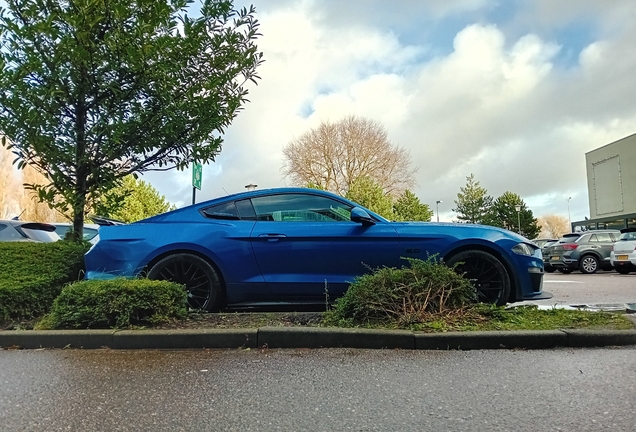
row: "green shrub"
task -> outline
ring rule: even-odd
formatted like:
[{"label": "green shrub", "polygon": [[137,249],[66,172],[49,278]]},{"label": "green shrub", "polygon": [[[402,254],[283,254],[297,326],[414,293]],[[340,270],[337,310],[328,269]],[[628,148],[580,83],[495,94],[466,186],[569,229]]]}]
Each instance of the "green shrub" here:
[{"label": "green shrub", "polygon": [[0,322],[24,319],[30,319],[48,312],[55,298],[60,292],[63,285],[81,278],[84,267],[84,254],[90,245],[86,243],[78,243],[63,241],[52,243],[14,242],[0,242]]},{"label": "green shrub", "polygon": [[82,281],[66,286],[55,300],[50,313],[40,324],[38,328],[98,328],[127,327],[133,325],[151,325],[175,318],[184,318],[187,314],[186,304],[187,294],[183,286],[172,282],[143,279],[120,279]]},{"label": "green shrub", "polygon": [[324,322],[328,325],[348,326],[381,324],[399,327],[407,327],[413,324],[425,322],[434,316],[462,308],[476,300],[476,291],[469,281],[444,264],[437,262],[433,256],[425,261],[414,259],[407,259],[409,265],[401,268],[381,268],[372,273],[358,277],[350,286],[346,294],[335,302],[333,309],[326,314]]}]

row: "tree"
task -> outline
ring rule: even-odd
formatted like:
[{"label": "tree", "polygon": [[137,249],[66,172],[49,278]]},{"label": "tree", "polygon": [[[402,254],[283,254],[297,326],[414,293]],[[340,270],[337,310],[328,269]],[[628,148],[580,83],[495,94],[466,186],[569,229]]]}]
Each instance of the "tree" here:
[{"label": "tree", "polygon": [[20,220],[43,222],[68,221],[67,217],[60,213],[52,206],[47,203],[40,201],[36,192],[27,185],[46,183],[48,179],[31,165],[25,165],[21,171],[23,187],[20,189],[21,195],[19,200],[20,212]]},{"label": "tree", "polygon": [[[536,238],[540,231],[538,223],[531,210],[527,208],[525,203],[517,194],[507,191],[495,200],[489,210],[484,220],[485,224],[504,228],[521,234],[530,239]],[[521,206],[520,213],[516,209],[517,204]],[[522,228],[519,231],[519,222]]]},{"label": "tree", "polygon": [[335,123],[323,122],[316,128],[291,141],[283,150],[286,161],[281,171],[295,184],[300,185],[312,184],[321,188],[344,196],[358,179],[367,176],[379,185],[385,193],[395,196],[414,185],[414,170],[410,170],[410,157],[407,150],[392,144],[388,139],[386,129],[377,122],[353,116],[349,116]]},{"label": "tree", "polygon": [[[76,237],[81,239],[86,204],[114,186],[118,179],[133,173],[153,170],[184,169],[194,161],[202,163],[213,161],[221,148],[223,132],[247,100],[246,81],[257,81],[256,69],[263,60],[255,45],[258,27],[253,7],[234,11],[231,0],[202,0],[201,18],[192,18],[187,15],[188,0],[85,0],[59,1],[6,0],[7,6],[0,15],[0,131],[12,141],[8,145],[21,158],[18,166],[33,165],[51,181],[47,184],[32,185],[40,199],[50,202],[63,212],[71,211]],[[55,202],[55,194],[62,197],[62,202]]]},{"label": "tree", "polygon": [[177,208],[166,201],[165,196],[161,195],[152,185],[142,180],[136,179],[131,175],[123,178],[121,184],[106,193],[97,206],[96,211],[98,215],[120,220],[129,223],[150,217]]},{"label": "tree", "polygon": [[392,198],[384,192],[381,186],[374,180],[368,176],[364,176],[357,179],[351,186],[345,197],[350,200],[355,202],[388,219],[394,219]]},{"label": "tree", "polygon": [[417,196],[407,189],[397,200],[393,205],[393,212],[396,220],[407,221],[430,221],[433,215],[433,212],[427,204],[422,204]]},{"label": "tree", "polygon": [[0,147],[0,219],[5,219],[16,216],[17,205],[19,198],[19,191],[21,190],[17,176],[12,167],[12,156],[9,150],[1,146]]},{"label": "tree", "polygon": [[460,191],[457,195],[457,200],[453,200],[457,208],[451,209],[458,213],[458,219],[469,223],[483,224],[493,201],[492,197],[487,194],[487,190],[480,186],[479,182],[475,180],[474,173],[465,178],[467,181],[465,187],[460,187]]},{"label": "tree", "polygon": [[540,237],[552,238],[557,239],[563,236],[563,234],[571,232],[571,229],[567,218],[559,215],[545,215],[545,216],[538,218],[538,223],[541,229]]}]

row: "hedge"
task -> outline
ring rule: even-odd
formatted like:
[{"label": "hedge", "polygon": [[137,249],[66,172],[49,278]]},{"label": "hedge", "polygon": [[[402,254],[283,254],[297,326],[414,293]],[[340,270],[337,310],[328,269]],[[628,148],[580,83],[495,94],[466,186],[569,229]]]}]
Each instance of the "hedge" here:
[{"label": "hedge", "polygon": [[0,322],[14,320],[29,319],[40,316],[48,312],[54,300],[59,294],[64,285],[82,278],[84,269],[84,255],[90,245],[86,243],[78,243],[66,241],[60,241],[53,243],[9,242],[0,242]]},{"label": "hedge", "polygon": [[82,281],[65,286],[54,302],[50,314],[40,323],[39,328],[120,328],[135,325],[153,325],[167,320],[183,318],[187,315],[187,293],[183,286],[172,282],[143,279],[119,279]]}]

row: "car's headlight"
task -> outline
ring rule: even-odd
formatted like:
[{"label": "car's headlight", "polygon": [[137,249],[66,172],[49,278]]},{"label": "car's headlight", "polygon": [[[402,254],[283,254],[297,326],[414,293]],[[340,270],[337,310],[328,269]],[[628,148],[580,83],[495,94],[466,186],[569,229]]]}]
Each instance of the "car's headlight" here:
[{"label": "car's headlight", "polygon": [[520,255],[531,256],[535,255],[535,248],[525,243],[520,243],[516,245],[512,248],[513,252]]}]

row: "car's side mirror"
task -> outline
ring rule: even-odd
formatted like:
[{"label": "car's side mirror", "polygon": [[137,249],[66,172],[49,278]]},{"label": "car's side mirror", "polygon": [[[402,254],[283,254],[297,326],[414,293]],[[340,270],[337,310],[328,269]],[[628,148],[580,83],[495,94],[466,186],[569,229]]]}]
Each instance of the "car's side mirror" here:
[{"label": "car's side mirror", "polygon": [[351,219],[353,222],[360,223],[364,225],[373,225],[376,223],[371,216],[363,209],[359,207],[354,207],[351,211]]}]

